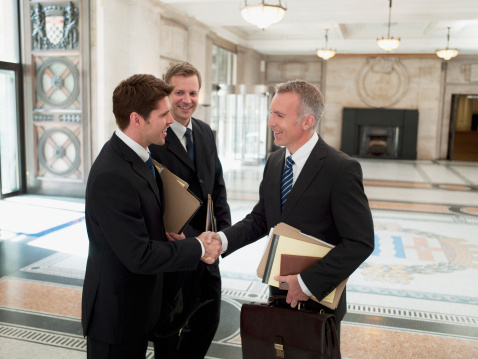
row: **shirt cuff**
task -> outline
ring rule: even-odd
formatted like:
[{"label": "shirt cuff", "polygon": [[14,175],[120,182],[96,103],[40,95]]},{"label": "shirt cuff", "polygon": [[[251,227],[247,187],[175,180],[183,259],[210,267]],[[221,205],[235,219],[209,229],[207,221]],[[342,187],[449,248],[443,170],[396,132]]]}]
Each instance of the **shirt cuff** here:
[{"label": "shirt cuff", "polygon": [[222,232],[221,232],[216,233],[220,236],[222,243],[222,250],[221,254],[225,253],[227,250],[228,245],[228,241],[226,235]]},{"label": "shirt cuff", "polygon": [[201,246],[201,252],[202,250],[201,256],[200,258],[204,257],[205,253],[205,248],[202,242],[196,237],[196,238],[199,242]]},{"label": "shirt cuff", "polygon": [[303,292],[310,297],[310,296],[314,296],[313,295],[309,290],[303,281],[299,273],[297,276],[297,277],[299,284]]}]

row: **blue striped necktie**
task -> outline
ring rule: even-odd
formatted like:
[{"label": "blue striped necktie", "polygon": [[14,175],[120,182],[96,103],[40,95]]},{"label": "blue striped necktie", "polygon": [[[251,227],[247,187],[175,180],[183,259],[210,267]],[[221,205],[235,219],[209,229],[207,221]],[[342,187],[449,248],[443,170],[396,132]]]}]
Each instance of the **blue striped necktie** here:
[{"label": "blue striped necktie", "polygon": [[281,187],[281,208],[282,210],[284,206],[288,196],[292,188],[293,180],[293,171],[292,166],[294,163],[292,156],[288,156],[286,160],[286,165],[282,176]]}]

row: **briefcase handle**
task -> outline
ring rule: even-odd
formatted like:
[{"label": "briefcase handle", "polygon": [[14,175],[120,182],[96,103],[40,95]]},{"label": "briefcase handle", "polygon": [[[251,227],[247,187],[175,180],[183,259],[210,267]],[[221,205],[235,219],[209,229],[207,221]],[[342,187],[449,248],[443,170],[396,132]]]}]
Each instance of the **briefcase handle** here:
[{"label": "briefcase handle", "polygon": [[[267,306],[280,306],[281,302],[283,300],[282,304],[287,304],[286,301],[287,296],[285,295],[273,295],[275,296],[270,296],[267,301]],[[299,301],[297,306],[297,310],[307,311],[306,305],[306,302],[302,301]],[[321,314],[325,312],[322,308],[319,313]]]}]

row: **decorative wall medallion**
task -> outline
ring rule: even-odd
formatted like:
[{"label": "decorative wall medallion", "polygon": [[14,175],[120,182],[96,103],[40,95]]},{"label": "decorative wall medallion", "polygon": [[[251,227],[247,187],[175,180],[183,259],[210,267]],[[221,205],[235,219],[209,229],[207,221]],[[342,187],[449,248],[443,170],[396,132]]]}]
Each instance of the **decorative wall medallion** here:
[{"label": "decorative wall medallion", "polygon": [[[37,128],[39,138],[37,151],[38,155],[39,166],[38,175],[43,176],[46,171],[56,176],[66,177],[75,172],[77,172],[81,161],[80,143],[78,137],[81,131],[79,127],[73,132],[66,128],[51,128],[45,131],[41,126]],[[79,177],[79,172],[76,176]]]},{"label": "decorative wall medallion", "polygon": [[366,65],[358,72],[356,83],[356,87],[358,95],[367,105],[378,108],[391,106],[400,100],[404,95],[408,87],[408,75],[406,70],[398,58],[369,58]]},{"label": "decorative wall medallion", "polygon": [[38,50],[63,49],[72,49],[77,48],[79,37],[78,27],[79,13],[78,9],[71,0],[66,6],[52,5],[44,7],[39,3],[32,6],[31,11],[32,35],[32,50]]},{"label": "decorative wall medallion", "polygon": [[77,68],[79,57],[75,57],[71,62],[66,58],[50,58],[44,62],[38,56],[35,60],[37,67],[35,82],[35,88],[37,96],[36,109],[43,108],[45,104],[54,107],[58,107],[65,108],[72,105],[74,109],[79,109],[81,106],[78,101],[79,87],[79,76]]}]

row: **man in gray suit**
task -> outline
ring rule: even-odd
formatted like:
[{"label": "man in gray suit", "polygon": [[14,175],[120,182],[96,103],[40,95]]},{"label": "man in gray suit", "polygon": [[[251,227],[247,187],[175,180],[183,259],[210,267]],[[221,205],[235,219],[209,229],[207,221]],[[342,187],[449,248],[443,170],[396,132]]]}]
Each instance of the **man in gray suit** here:
[{"label": "man in gray suit", "polygon": [[180,241],[167,241],[162,219],[165,206],[161,179],[152,162],[148,149],[151,144],[163,145],[169,125],[173,122],[168,97],[172,90],[171,86],[151,75],[134,75],[118,84],[113,94],[113,108],[118,128],[111,138],[104,146],[93,164],[88,178],[85,200],[85,214],[89,243],[89,248],[82,296],[82,319],[83,333],[87,338],[87,358],[92,359],[145,359],[149,333],[159,321],[164,293],[171,292],[172,288],[164,286],[164,274],[195,270],[201,259],[207,263],[214,263],[221,251],[221,245],[216,241],[205,240],[205,234]]},{"label": "man in gray suit", "polygon": [[338,284],[351,275],[372,252],[374,247],[374,231],[371,213],[362,182],[362,171],[359,163],[345,154],[326,144],[316,131],[318,123],[323,113],[324,103],[322,94],[312,85],[304,81],[297,80],[278,85],[270,107],[270,117],[268,123],[273,132],[276,144],[283,147],[272,154],[265,165],[263,177],[259,190],[259,201],[250,213],[243,220],[219,233],[222,238],[224,255],[228,255],[236,250],[265,236],[278,223],[283,222],[300,230],[304,233],[321,239],[335,246],[325,257],[312,267],[297,275],[276,277],[276,281],[287,282],[290,289],[286,292],[270,286],[270,295],[287,294],[286,304],[296,308],[298,301],[307,301],[307,307],[318,311],[322,310],[335,315],[338,334],[340,334],[340,323],[346,312],[346,296],[344,292],[336,310],[331,310],[309,299],[313,294],[319,301],[327,296]]}]

